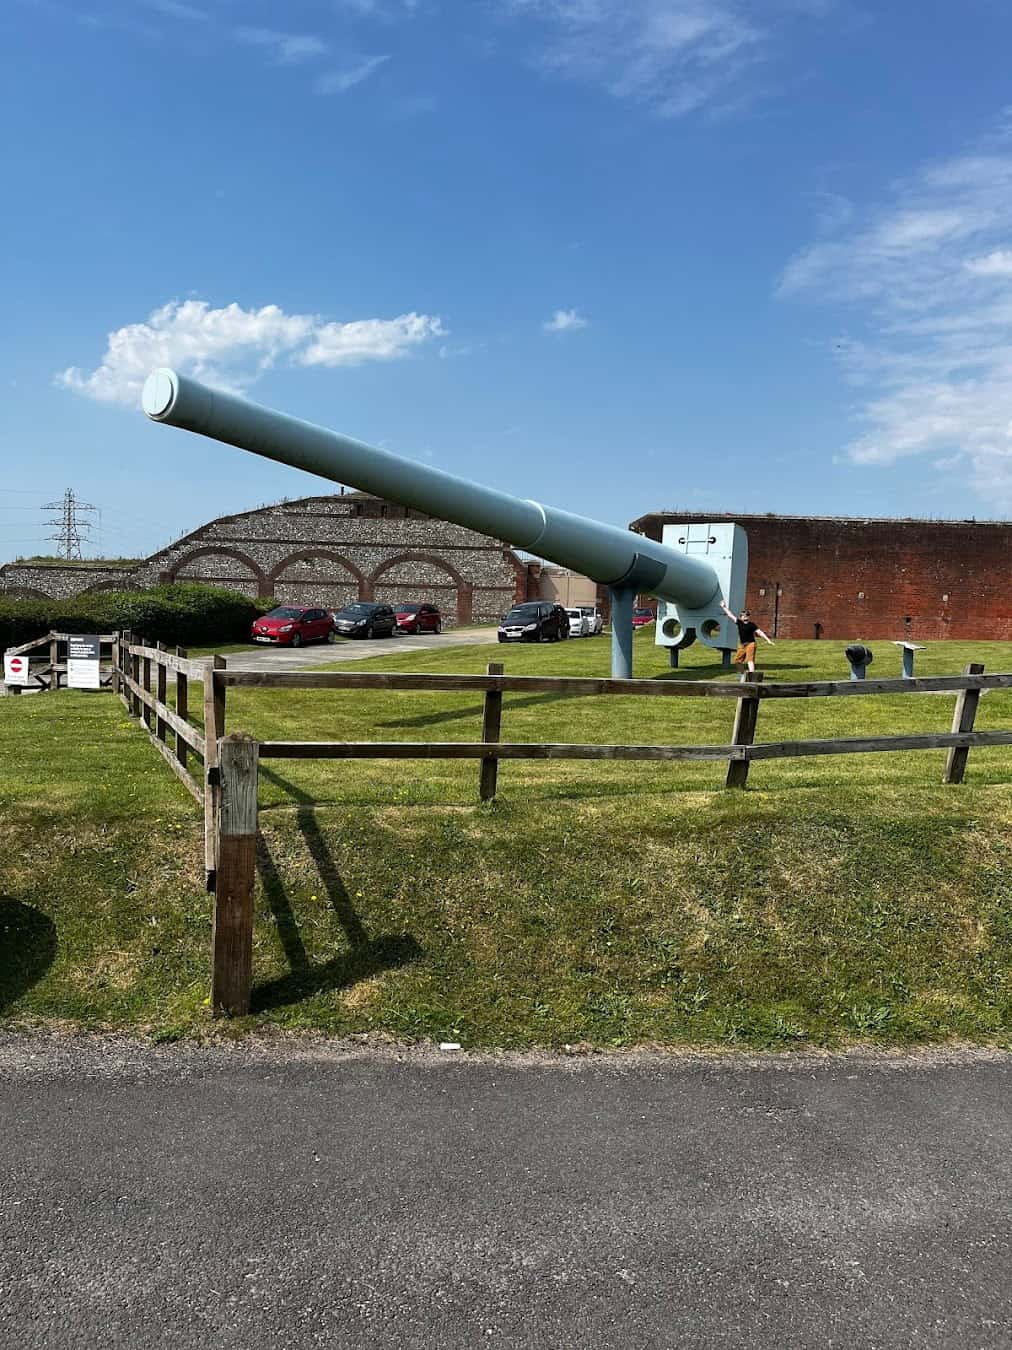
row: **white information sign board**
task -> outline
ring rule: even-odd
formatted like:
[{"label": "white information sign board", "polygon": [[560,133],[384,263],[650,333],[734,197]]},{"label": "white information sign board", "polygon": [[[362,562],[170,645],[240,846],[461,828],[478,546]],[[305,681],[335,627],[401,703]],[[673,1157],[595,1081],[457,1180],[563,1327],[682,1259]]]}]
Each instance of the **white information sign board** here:
[{"label": "white information sign board", "polygon": [[30,684],[30,667],[29,656],[22,654],[14,654],[4,651],[4,681],[7,685],[26,686]]},{"label": "white information sign board", "polygon": [[100,637],[96,635],[73,635],[68,635],[67,688],[90,689],[100,689]]}]

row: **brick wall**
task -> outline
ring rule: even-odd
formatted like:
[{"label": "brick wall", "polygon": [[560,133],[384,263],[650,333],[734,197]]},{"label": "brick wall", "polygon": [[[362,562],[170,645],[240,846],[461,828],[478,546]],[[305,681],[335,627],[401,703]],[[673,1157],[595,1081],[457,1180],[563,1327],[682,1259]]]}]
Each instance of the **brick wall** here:
[{"label": "brick wall", "polygon": [[779,517],[685,512],[656,512],[642,517],[630,527],[659,540],[663,523],[737,521],[747,531],[750,556],[748,602],[754,617],[767,632],[795,638],[982,639],[1012,640],[1012,523],[992,522]]}]

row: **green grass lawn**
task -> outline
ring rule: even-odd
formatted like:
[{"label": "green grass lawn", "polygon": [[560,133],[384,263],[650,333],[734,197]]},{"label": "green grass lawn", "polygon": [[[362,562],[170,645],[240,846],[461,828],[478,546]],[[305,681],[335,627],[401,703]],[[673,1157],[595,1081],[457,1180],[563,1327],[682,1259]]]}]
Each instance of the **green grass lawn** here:
[{"label": "green grass lawn", "polygon": [[[251,1024],[453,1040],[476,1046],[668,1044],[770,1046],[963,1039],[1008,1044],[1012,1022],[1012,752],[972,750],[965,784],[942,786],[943,751],[756,762],[745,793],[724,793],[722,764],[503,763],[497,803],[477,805],[477,762],[264,762],[261,769],[261,847]],[[0,1016],[192,1034],[207,1026],[210,899],[202,892],[201,814],[113,698],[67,693],[0,701],[0,927],[9,955],[0,959]],[[480,695],[229,690],[228,727],[269,739],[478,739]],[[505,696],[503,739],[656,743],[728,743],[734,701]],[[952,697],[909,696],[763,702],[756,740],[948,730]],[[509,673],[608,674],[607,638],[544,646],[414,651],[401,644],[353,668],[477,672],[499,658]],[[844,642],[785,642],[761,651],[767,681],[845,677]],[[932,644],[918,655],[918,674],[957,673],[969,659],[1012,671],[1012,644]],[[679,679],[720,676],[708,650],[694,647],[673,673],[647,630],[636,641],[637,675]],[[1012,727],[1012,694],[989,693],[981,700],[978,728]],[[875,642],[874,676],[899,673],[897,649]]]}]

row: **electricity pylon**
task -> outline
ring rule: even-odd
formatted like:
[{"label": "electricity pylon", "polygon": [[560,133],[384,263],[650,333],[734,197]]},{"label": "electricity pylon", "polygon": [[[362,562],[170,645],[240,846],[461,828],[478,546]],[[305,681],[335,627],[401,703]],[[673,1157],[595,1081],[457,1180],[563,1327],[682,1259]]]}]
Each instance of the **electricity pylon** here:
[{"label": "electricity pylon", "polygon": [[73,489],[66,489],[62,500],[44,505],[43,509],[59,512],[58,516],[49,519],[44,523],[58,527],[55,533],[46,537],[59,545],[60,556],[68,560],[80,560],[82,556],[81,549],[82,536],[88,538],[91,528],[90,524],[79,519],[80,513],[93,512],[99,508],[77,501]]}]

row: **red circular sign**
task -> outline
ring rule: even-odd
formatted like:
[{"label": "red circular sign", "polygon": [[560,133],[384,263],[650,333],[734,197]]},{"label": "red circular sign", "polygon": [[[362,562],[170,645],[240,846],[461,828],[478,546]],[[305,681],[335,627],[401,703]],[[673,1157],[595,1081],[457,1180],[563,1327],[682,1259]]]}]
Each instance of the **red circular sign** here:
[{"label": "red circular sign", "polygon": [[12,671],[19,672],[22,670],[24,663],[23,659],[19,657],[10,658],[9,664]]}]

